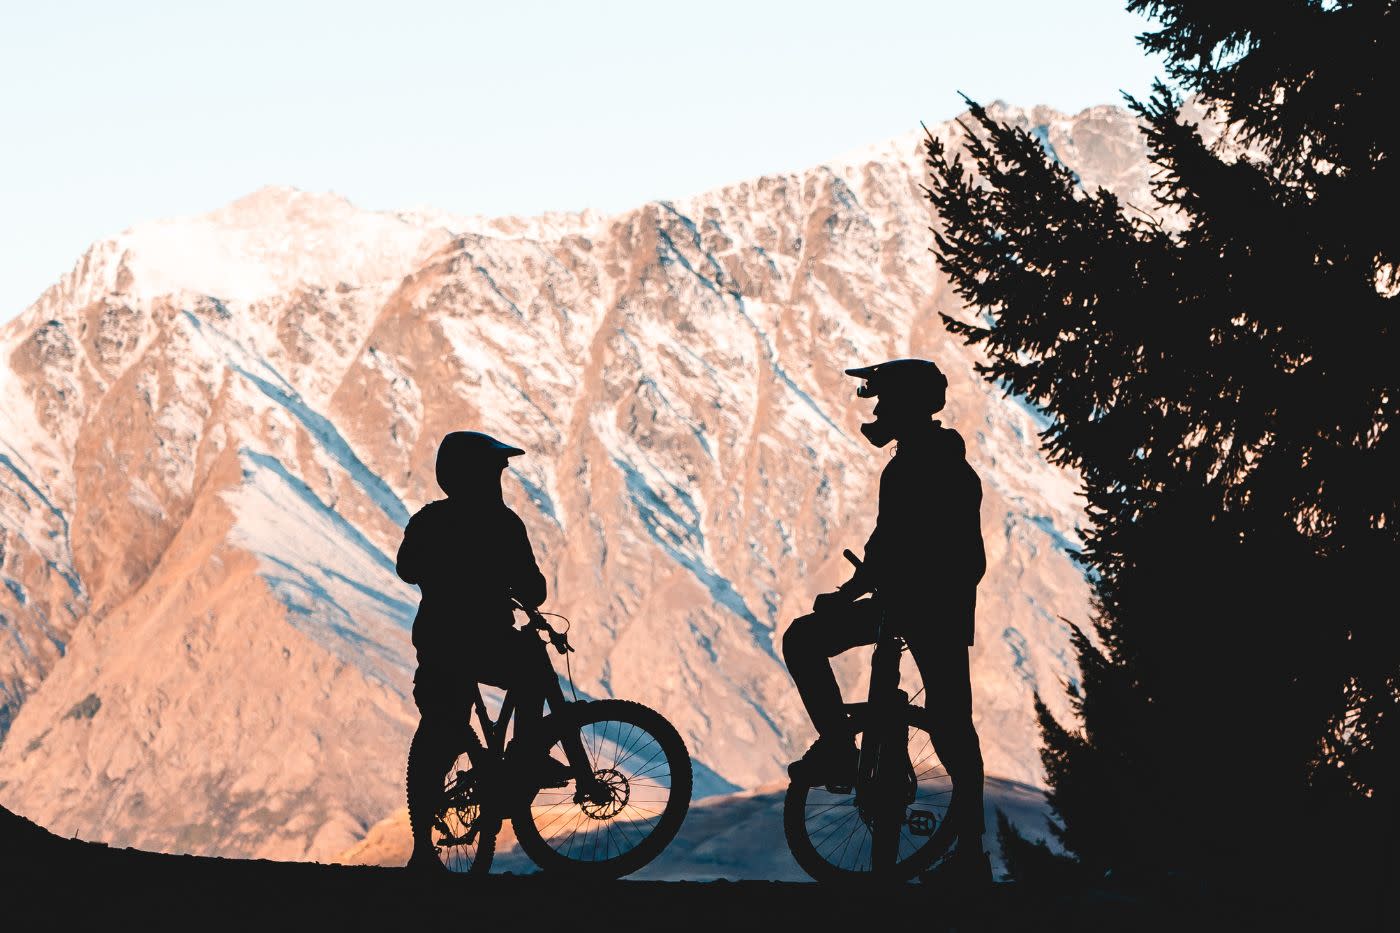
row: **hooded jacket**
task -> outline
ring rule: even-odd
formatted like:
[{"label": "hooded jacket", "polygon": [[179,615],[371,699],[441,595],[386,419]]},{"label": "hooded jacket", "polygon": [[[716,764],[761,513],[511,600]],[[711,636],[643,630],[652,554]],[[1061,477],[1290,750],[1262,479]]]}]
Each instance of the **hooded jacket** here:
[{"label": "hooded jacket", "polygon": [[[985,573],[986,563],[980,522],[981,486],[979,478],[966,459],[965,443],[957,432],[934,421],[927,432],[900,439],[895,454],[882,472],[879,490],[879,509],[876,526],[865,545],[864,565],[847,586],[863,593],[878,588],[882,598],[900,604],[943,606],[975,599],[975,587]],[[955,623],[971,645],[971,616]]]},{"label": "hooded jacket", "polygon": [[399,578],[421,587],[422,597],[413,628],[413,643],[421,655],[447,656],[457,650],[503,634],[514,622],[510,599],[512,595],[528,606],[537,606],[546,599],[546,581],[539,569],[523,522],[502,500],[491,496],[472,497],[452,496],[427,504],[410,519],[396,559]]}]

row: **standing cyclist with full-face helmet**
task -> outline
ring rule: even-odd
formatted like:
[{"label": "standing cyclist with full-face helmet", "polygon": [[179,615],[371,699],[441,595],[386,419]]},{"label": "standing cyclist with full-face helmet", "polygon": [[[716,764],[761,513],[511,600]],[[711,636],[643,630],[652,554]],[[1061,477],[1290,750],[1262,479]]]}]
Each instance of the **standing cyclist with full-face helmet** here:
[{"label": "standing cyclist with full-face helmet", "polygon": [[[896,453],[881,474],[877,523],[865,546],[864,562],[848,582],[815,598],[812,613],[794,620],[783,638],[783,655],[820,739],[789,769],[793,779],[810,784],[853,784],[858,759],[853,734],[829,660],[839,653],[874,642],[882,619],[905,639],[923,680],[931,734],[954,787],[957,846],[943,871],[974,881],[990,880],[990,867],[981,843],[983,763],[972,716],[968,647],[973,643],[976,588],[986,568],[980,524],[981,485],[966,459],[963,438],[930,417],[945,406],[947,379],[933,362],[919,359],[903,359],[845,371],[864,381],[857,395],[878,398],[872,422],[861,425],[861,433],[878,449],[896,441]],[[878,590],[876,599],[860,598]]]}]

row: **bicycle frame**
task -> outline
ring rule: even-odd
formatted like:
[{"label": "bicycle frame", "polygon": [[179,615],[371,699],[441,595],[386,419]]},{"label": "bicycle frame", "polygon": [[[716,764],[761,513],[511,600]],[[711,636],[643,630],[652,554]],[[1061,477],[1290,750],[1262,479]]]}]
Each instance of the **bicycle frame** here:
[{"label": "bicycle frame", "polygon": [[514,700],[509,689],[505,694],[501,710],[495,720],[491,718],[485,704],[479,683],[473,687],[472,707],[480,723],[485,740],[483,744],[485,749],[497,755],[503,755],[505,750],[505,735],[507,726],[514,712]]},{"label": "bicycle frame", "polygon": [[[536,749],[522,748],[524,769],[508,765],[517,743],[514,739],[507,743],[506,732],[517,710],[516,687],[506,688],[499,713],[493,720],[486,706],[480,682],[474,682],[471,689],[470,705],[463,731],[471,771],[483,776],[476,784],[482,815],[461,838],[452,837],[453,844],[471,844],[486,825],[512,818],[522,805],[526,814],[541,784],[528,778],[531,754]],[[549,715],[540,719],[541,736],[555,728],[558,743],[563,747],[575,783],[574,802],[603,805],[612,801],[610,786],[596,775],[579,732],[569,727],[574,721],[569,711],[587,705],[582,701],[567,701],[556,674],[543,681],[544,701],[549,705]],[[515,604],[528,614],[530,622],[524,630],[546,635],[550,643],[561,653],[571,651],[566,634],[553,629],[537,609]],[[460,771],[444,793],[447,799],[468,789],[467,771]],[[553,669],[544,640],[539,642],[540,663]],[[478,736],[470,720],[473,712],[479,722],[484,740]]]},{"label": "bicycle frame", "polygon": [[[485,741],[481,742],[468,722],[469,743],[468,756],[476,763],[479,751],[489,752],[493,760],[504,760],[508,751],[506,736],[508,726],[515,713],[515,688],[508,688],[503,697],[501,709],[495,719],[491,718],[486,706],[479,682],[473,685],[471,706],[479,721]],[[544,700],[548,705],[551,717],[562,717],[573,704],[566,698],[557,678],[553,677],[544,684]],[[567,738],[562,742],[565,753],[577,776],[584,779],[592,776],[589,764],[580,740]],[[521,606],[530,618],[529,630],[549,632],[551,643],[565,646],[559,650],[569,650],[566,638],[551,627],[537,612]],[[546,644],[540,641],[541,663],[549,663]]]},{"label": "bicycle frame", "polygon": [[[514,688],[507,689],[503,697],[502,706],[496,718],[492,719],[487,709],[479,682],[473,686],[472,707],[482,728],[482,733],[485,738],[484,748],[498,755],[504,755],[506,751],[506,735],[507,727],[515,712]],[[545,700],[549,707],[551,714],[559,713],[572,704],[565,696],[555,680],[546,687]]]}]

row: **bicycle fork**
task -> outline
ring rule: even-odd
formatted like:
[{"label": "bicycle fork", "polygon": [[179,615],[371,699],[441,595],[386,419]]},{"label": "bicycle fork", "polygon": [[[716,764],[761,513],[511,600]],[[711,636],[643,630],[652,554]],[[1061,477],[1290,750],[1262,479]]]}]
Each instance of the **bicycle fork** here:
[{"label": "bicycle fork", "polygon": [[[580,733],[572,728],[562,730],[561,744],[567,760],[575,775],[575,803],[581,803],[587,800],[597,803],[605,803],[611,798],[611,792],[605,785],[595,779],[593,764],[585,751]],[[556,677],[546,686],[545,695],[551,711],[563,721],[567,721],[566,711],[570,706]]]},{"label": "bicycle fork", "polygon": [[861,744],[858,771],[858,804],[868,816],[872,834],[871,851],[872,871],[891,870],[898,861],[900,835],[905,822],[904,815],[908,764],[907,745],[903,715],[909,700],[908,693],[899,687],[899,667],[902,650],[899,640],[885,637],[882,630],[877,634],[868,699],[868,726]]}]

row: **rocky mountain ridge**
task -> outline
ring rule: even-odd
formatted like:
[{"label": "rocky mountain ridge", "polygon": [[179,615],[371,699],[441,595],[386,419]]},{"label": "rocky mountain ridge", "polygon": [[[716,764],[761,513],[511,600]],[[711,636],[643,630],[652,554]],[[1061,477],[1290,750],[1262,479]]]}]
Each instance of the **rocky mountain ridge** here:
[{"label": "rocky mountain ridge", "polygon": [[[714,794],[769,783],[812,736],[775,648],[785,624],[843,577],[842,547],[860,547],[873,521],[874,485],[884,461],[855,431],[868,405],[855,399],[843,367],[909,354],[936,357],[953,380],[945,422],[961,431],[986,489],[982,516],[991,567],[980,592],[975,701],[990,774],[1038,781],[1030,691],[1061,704],[1060,682],[1075,677],[1064,621],[1087,618],[1087,585],[1065,551],[1076,546],[1077,481],[1039,456],[1037,414],[974,375],[975,354],[945,334],[936,312],[959,310],[932,261],[917,133],[800,173],[760,178],[618,214],[495,219],[359,211],[339,197],[268,188],[207,216],[144,226],[99,243],[28,311],[0,329],[0,802],[63,834],[166,851],[293,858],[334,856],[397,807],[412,711],[408,632],[417,596],[391,569],[402,524],[433,497],[432,452],[447,430],[477,427],[529,449],[506,483],[549,578],[552,605],[575,619],[573,674],[582,692],[640,699],[676,721]],[[1146,160],[1130,114],[1108,106],[1071,116],[1003,107],[1090,184],[1145,200]],[[858,656],[841,665],[847,687],[862,685]]]}]

